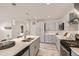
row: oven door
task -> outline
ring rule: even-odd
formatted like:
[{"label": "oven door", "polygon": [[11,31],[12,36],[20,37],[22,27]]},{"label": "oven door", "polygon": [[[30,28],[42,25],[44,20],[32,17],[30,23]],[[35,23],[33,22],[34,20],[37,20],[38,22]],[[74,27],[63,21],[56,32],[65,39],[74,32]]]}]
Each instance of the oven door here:
[{"label": "oven door", "polygon": [[61,44],[60,47],[60,55],[63,56],[70,56],[70,52],[65,49]]}]

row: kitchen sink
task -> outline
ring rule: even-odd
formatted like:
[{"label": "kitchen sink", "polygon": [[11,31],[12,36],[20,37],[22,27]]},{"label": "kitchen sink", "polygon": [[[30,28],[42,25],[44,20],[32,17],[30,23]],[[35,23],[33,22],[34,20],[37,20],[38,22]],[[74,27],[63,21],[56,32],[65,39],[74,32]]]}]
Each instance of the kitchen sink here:
[{"label": "kitchen sink", "polygon": [[12,47],[15,46],[15,41],[2,41],[4,42],[0,42],[0,50],[7,49]]},{"label": "kitchen sink", "polygon": [[29,42],[35,38],[28,38],[23,40],[21,41],[23,42]]}]

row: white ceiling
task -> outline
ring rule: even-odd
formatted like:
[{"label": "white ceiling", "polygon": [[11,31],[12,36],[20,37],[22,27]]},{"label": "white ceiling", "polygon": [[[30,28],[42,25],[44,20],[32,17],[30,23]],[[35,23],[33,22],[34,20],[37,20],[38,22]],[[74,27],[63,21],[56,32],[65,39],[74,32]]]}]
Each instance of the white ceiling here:
[{"label": "white ceiling", "polygon": [[[64,15],[68,13],[68,11],[69,11],[73,8],[73,4],[71,3],[52,3],[48,5],[45,3],[17,3],[16,6],[11,5],[13,4],[7,3],[2,4],[4,3],[1,4],[0,2],[0,19],[2,17],[3,18],[7,18],[8,20],[8,17],[13,18],[15,17],[17,19],[22,19],[20,20],[27,19],[31,19],[35,17],[37,17],[37,19],[50,19],[48,18],[53,19],[59,19],[63,17]],[[47,17],[50,16],[49,18]]]}]

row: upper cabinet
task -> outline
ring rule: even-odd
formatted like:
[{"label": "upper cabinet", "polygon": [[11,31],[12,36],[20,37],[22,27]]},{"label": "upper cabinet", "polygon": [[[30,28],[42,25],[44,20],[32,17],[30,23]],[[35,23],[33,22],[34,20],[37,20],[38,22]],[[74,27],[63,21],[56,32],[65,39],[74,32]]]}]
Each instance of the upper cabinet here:
[{"label": "upper cabinet", "polygon": [[75,24],[79,23],[79,3],[74,3],[74,7],[73,12],[72,11],[69,15],[69,23]]},{"label": "upper cabinet", "polygon": [[74,3],[74,8],[78,10],[79,10],[79,3]]},{"label": "upper cabinet", "polygon": [[69,16],[69,23],[75,24],[79,23],[79,18],[78,18],[76,13],[70,13]]}]

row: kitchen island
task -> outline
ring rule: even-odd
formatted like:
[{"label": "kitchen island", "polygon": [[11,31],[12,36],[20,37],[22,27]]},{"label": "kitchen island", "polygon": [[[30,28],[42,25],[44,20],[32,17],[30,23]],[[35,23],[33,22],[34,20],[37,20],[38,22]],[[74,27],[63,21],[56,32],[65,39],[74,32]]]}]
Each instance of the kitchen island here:
[{"label": "kitchen island", "polygon": [[[13,39],[11,41],[15,41],[15,46],[13,46],[14,47],[8,48],[8,49],[3,49],[3,50],[0,50],[0,56],[16,56],[17,55],[17,56],[21,56],[17,54],[20,53],[24,49],[28,47],[29,51],[28,54],[30,57],[31,55],[36,55],[37,51],[39,50],[39,47],[40,47],[40,37],[39,36],[26,36],[26,39],[31,37],[31,38],[35,38],[29,42],[22,42],[22,40],[24,40],[24,37],[17,38]],[[30,51],[30,47],[32,44],[35,43],[36,40],[36,46],[34,45],[35,48],[37,48],[37,49],[35,49],[33,48],[34,51]],[[36,52],[36,53],[32,53],[32,52]],[[38,48],[37,47],[38,47]],[[22,54],[21,54],[22,55]]]}]

